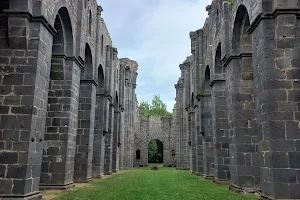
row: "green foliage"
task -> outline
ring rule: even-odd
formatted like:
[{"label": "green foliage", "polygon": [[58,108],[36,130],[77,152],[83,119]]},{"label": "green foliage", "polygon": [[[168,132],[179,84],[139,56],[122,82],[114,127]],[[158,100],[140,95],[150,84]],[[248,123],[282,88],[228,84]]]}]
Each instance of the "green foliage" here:
[{"label": "green foliage", "polygon": [[234,4],[235,2],[235,0],[228,0],[228,4],[231,8]]},{"label": "green foliage", "polygon": [[148,162],[151,163],[163,163],[163,145],[161,141],[157,140],[153,140],[149,143],[148,152]]},{"label": "green foliage", "polygon": [[148,150],[148,159],[150,163],[154,163],[156,154],[157,154],[158,149],[157,144],[155,140],[153,140],[149,143]]},{"label": "green foliage", "polygon": [[[75,187],[74,189],[65,191],[59,191],[61,196],[57,199],[60,200],[109,200],[255,200],[259,197],[252,195],[243,195],[234,193],[228,190],[228,185],[217,185],[198,176],[193,175],[186,171],[163,167],[159,164],[160,170],[156,171],[151,170],[152,166],[130,170],[122,171],[122,173],[116,174],[105,179],[94,179],[91,183],[86,186],[80,187]],[[57,192],[49,193],[47,190],[49,196],[53,197]],[[45,196],[47,200],[47,195],[45,195]]]},{"label": "green foliage", "polygon": [[142,101],[139,106],[139,112],[140,116],[172,116],[173,114],[167,111],[167,107],[165,103],[161,100],[159,95],[154,95],[152,100],[152,104],[151,105],[146,101]]}]

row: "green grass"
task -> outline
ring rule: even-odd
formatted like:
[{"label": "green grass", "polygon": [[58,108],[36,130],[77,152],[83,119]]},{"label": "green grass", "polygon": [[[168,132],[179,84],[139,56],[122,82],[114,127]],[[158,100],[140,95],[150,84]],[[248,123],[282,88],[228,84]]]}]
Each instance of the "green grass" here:
[{"label": "green grass", "polygon": [[120,173],[103,180],[95,180],[92,188],[80,188],[73,191],[69,191],[65,193],[57,199],[62,200],[83,200],[81,199],[90,200],[207,200],[253,200],[258,198],[254,196],[248,196],[235,194],[228,190],[228,186],[215,184],[210,181],[203,180],[202,178],[190,174],[186,171],[179,171],[172,168],[162,168],[158,171],[153,171],[149,168],[140,168],[133,170],[124,171]]}]

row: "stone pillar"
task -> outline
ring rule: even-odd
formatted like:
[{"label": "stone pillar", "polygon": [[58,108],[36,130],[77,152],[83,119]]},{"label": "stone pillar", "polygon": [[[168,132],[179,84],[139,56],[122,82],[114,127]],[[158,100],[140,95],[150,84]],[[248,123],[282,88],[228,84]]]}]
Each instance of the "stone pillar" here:
[{"label": "stone pillar", "polygon": [[208,95],[203,95],[201,98],[201,131],[203,138],[203,154],[204,178],[209,179],[213,179],[214,177],[214,164],[213,143],[212,122],[212,106],[211,97],[208,93]]},{"label": "stone pillar", "polygon": [[204,172],[204,165],[203,161],[204,157],[203,152],[204,151],[203,146],[203,136],[201,133],[201,108],[199,104],[201,102],[197,102],[197,107],[196,105],[195,111],[196,119],[195,117],[196,125],[195,123],[196,131],[196,143],[197,141],[196,148],[196,163],[197,161],[196,168],[196,173],[198,176],[202,176]]},{"label": "stone pillar", "polygon": [[212,114],[213,118],[212,123],[213,138],[214,152],[214,171],[215,181],[220,182],[228,181],[230,179],[229,162],[229,143],[228,139],[229,137],[228,130],[227,107],[227,95],[226,84],[225,80],[213,80],[211,84],[212,90],[212,95],[211,93],[212,101]]},{"label": "stone pillar", "polygon": [[112,172],[114,173],[118,173],[119,171],[119,142],[120,120],[120,115],[121,115],[120,111],[116,110],[114,113],[114,126],[113,141],[112,158]]},{"label": "stone pillar", "polygon": [[106,117],[104,107],[105,98],[105,94],[103,93],[97,93],[96,95],[95,122],[94,134],[93,151],[92,172],[92,177],[99,178],[101,178],[104,172],[104,156],[105,148],[104,137],[105,139],[104,132],[104,125],[105,125],[104,121],[108,121],[104,119]]},{"label": "stone pillar", "polygon": [[[45,139],[43,151],[42,170],[40,184],[40,189],[64,189],[73,186],[74,162],[76,143],[76,138],[78,125],[77,121],[79,89],[80,79],[80,68],[71,60],[65,60],[59,56],[60,57],[52,57],[51,76],[49,92]],[[64,75],[64,79],[59,78]]]},{"label": "stone pillar", "polygon": [[112,152],[113,142],[114,124],[114,112],[115,106],[112,104],[110,104],[109,107],[108,131],[105,135],[105,157],[104,170],[104,174],[107,175],[111,175],[112,173]]},{"label": "stone pillar", "polygon": [[272,2],[274,8],[278,9],[273,17],[261,19],[256,27],[251,27],[253,46],[253,56],[254,76],[255,89],[257,92],[256,103],[259,143],[259,148],[262,157],[261,178],[261,189],[266,198],[287,199],[300,199],[300,177],[299,173],[300,169],[300,148],[299,109],[300,97],[299,83],[300,75],[299,71],[300,41],[300,34],[298,13],[300,12],[298,1],[289,1],[277,0]]},{"label": "stone pillar", "polygon": [[251,54],[241,54],[238,59],[231,60],[226,70],[228,98],[228,114],[230,142],[230,163],[231,189],[240,191],[247,190],[257,191],[259,187],[259,180],[260,178],[259,169],[260,161],[258,151],[258,139],[256,129],[255,102],[255,97],[253,87],[253,74],[244,70],[247,67],[244,65],[249,65],[251,72],[252,70],[252,59]]},{"label": "stone pillar", "polygon": [[[41,195],[39,191],[39,186],[45,126],[48,96],[49,75],[51,59],[51,50],[53,36],[44,25],[40,21],[30,22],[27,18],[17,17],[5,17],[5,11],[0,18],[0,109],[0,196],[4,199],[41,199]],[[8,2],[1,1],[0,10],[9,8]],[[21,30],[19,31],[7,31],[9,30]],[[44,33],[42,34],[31,34],[34,33]]]},{"label": "stone pillar", "polygon": [[190,125],[191,143],[191,164],[192,162],[191,169],[192,173],[196,174],[197,168],[197,164],[196,160],[197,154],[196,150],[197,146],[197,135],[195,127],[196,125],[196,119],[195,112],[194,108],[191,108],[189,113],[190,117]]},{"label": "stone pillar", "polygon": [[96,88],[97,86],[94,81],[90,80],[81,80],[79,99],[78,124],[76,143],[77,147],[76,148],[75,162],[74,175],[74,181],[79,183],[86,182],[90,181],[92,174],[92,168],[93,148],[94,136],[95,116],[96,94]]},{"label": "stone pillar", "polygon": [[120,127],[119,125],[120,129],[119,131],[120,139],[118,144],[119,146],[119,168],[120,170],[124,169],[124,148],[125,144],[124,142],[125,126],[124,122],[125,114],[124,109],[120,109],[122,110],[120,114]]},{"label": "stone pillar", "polygon": [[176,105],[175,109],[176,109],[175,115],[176,125],[175,123],[176,129],[176,138],[177,136],[176,145],[176,167],[177,169],[181,169],[182,160],[181,156],[182,152],[181,137],[181,131],[182,127],[181,120],[181,112],[182,94],[182,82],[181,78],[180,78],[175,86],[176,90]]},{"label": "stone pillar", "polygon": [[187,117],[188,119],[186,110],[182,107],[183,111],[182,112],[182,119],[181,117],[182,125],[182,169],[185,170],[189,170],[190,168],[190,156],[189,149],[190,147],[188,142],[189,138],[188,130]]}]

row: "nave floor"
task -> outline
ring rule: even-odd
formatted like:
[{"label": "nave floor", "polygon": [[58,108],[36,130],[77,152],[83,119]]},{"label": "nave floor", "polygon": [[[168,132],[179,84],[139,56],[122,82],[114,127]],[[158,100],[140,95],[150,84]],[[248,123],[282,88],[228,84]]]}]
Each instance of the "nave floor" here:
[{"label": "nave floor", "polygon": [[132,170],[121,171],[121,172],[100,180],[93,180],[93,182],[89,184],[81,184],[77,187],[68,191],[47,191],[44,195],[43,199],[50,200],[48,199],[65,200],[252,200],[259,199],[255,196],[248,196],[235,194],[228,190],[228,186],[224,185],[217,185],[211,182],[190,174],[186,171],[175,170],[174,168],[166,168],[160,167],[160,170],[156,171],[152,171],[150,167],[143,168],[139,168]]}]

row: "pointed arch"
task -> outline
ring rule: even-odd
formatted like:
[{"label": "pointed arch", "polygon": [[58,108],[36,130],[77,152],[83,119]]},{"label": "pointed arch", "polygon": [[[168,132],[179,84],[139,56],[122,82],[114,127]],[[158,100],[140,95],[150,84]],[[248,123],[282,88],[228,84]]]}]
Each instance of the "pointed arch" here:
[{"label": "pointed arch", "polygon": [[[63,7],[59,9],[55,22],[61,24],[61,29],[64,31],[60,34],[62,34],[63,40],[63,53],[68,56],[73,56],[74,51],[73,48],[73,35],[71,21],[69,13],[66,7]],[[60,22],[57,21],[59,20]]]},{"label": "pointed arch", "polygon": [[92,29],[92,12],[90,9],[89,16],[89,21],[88,25],[89,27],[88,26],[89,34],[91,37]]},{"label": "pointed arch", "polygon": [[115,102],[116,110],[118,110],[119,106],[119,98],[118,93],[116,90],[115,98]]},{"label": "pointed arch", "polygon": [[221,43],[219,43],[217,47],[215,58],[215,75],[221,75],[223,72],[222,62],[221,55],[222,55],[221,52]]},{"label": "pointed arch", "polygon": [[191,97],[191,105],[189,106],[194,107],[194,92],[192,92]]},{"label": "pointed arch", "polygon": [[233,53],[238,54],[240,53],[251,52],[252,48],[251,50],[252,40],[250,35],[247,31],[250,26],[250,20],[248,12],[245,6],[244,5],[240,5],[237,12],[234,24],[233,34],[232,43],[232,47]]},{"label": "pointed arch", "polygon": [[98,88],[104,88],[105,81],[103,68],[101,64],[100,64],[98,68],[98,86],[99,84]]},{"label": "pointed arch", "polygon": [[206,90],[210,90],[211,75],[210,74],[210,68],[207,64],[205,71],[204,84],[204,89]]},{"label": "pointed arch", "polygon": [[101,54],[103,57],[104,49],[104,37],[102,33],[101,40]]},{"label": "pointed arch", "polygon": [[85,54],[84,69],[82,69],[81,74],[81,78],[84,79],[93,79],[93,61],[91,49],[89,45],[87,44],[86,43],[85,50]]}]

